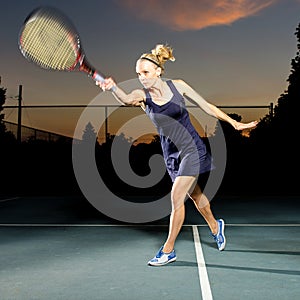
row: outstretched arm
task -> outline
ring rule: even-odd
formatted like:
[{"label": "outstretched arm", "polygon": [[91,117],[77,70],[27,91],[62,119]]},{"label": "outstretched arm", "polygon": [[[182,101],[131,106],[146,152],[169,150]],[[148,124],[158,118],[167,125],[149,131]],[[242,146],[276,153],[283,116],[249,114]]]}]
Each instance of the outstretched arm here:
[{"label": "outstretched arm", "polygon": [[101,87],[103,91],[107,90],[112,91],[113,96],[115,97],[117,101],[124,105],[129,106],[139,106],[144,107],[144,104],[145,94],[143,90],[139,89],[134,90],[128,94],[119,87],[117,85],[113,79],[113,78],[109,77],[104,80],[104,82],[96,82],[97,85]]},{"label": "outstretched arm", "polygon": [[173,82],[180,93],[184,96],[190,101],[200,107],[203,111],[212,116],[220,120],[226,121],[227,122],[233,126],[236,130],[242,130],[252,128],[256,126],[258,122],[257,121],[253,121],[248,123],[242,123],[237,121],[233,119],[217,107],[214,105],[208,102],[198,94],[198,93],[182,80],[174,80]]}]

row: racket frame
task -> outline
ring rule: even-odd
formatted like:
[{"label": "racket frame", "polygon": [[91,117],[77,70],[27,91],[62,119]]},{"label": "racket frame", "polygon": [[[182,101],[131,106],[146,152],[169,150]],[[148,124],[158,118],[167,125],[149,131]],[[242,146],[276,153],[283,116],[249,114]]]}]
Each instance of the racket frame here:
[{"label": "racket frame", "polygon": [[[75,27],[71,21],[61,12],[55,8],[51,7],[38,7],[31,12],[26,18],[20,31],[18,40],[19,48],[22,54],[26,59],[44,69],[47,69],[59,71],[79,71],[85,73],[96,82],[104,82],[105,76],[95,69],[88,61],[82,47],[80,38],[78,33]],[[71,45],[76,56],[75,60],[72,66],[62,69],[54,68],[56,67],[47,66],[34,59],[35,58],[24,49],[23,44],[22,35],[25,29],[27,24],[36,18],[45,13],[49,15],[49,19],[51,19],[51,13],[62,22],[68,26],[70,30],[70,34],[67,39],[69,40],[69,44]]]}]

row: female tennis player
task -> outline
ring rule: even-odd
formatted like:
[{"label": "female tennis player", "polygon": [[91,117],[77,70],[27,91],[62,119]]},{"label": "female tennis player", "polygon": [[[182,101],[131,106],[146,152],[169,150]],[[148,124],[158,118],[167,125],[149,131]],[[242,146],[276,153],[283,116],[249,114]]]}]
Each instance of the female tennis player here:
[{"label": "female tennis player", "polygon": [[205,100],[186,83],[182,80],[165,80],[161,79],[166,61],[174,61],[173,50],[170,46],[158,44],[151,52],[142,54],[136,62],[136,72],[139,79],[144,88],[134,90],[128,94],[124,92],[111,77],[107,78],[102,82],[96,82],[103,90],[111,90],[115,98],[124,105],[133,106],[141,106],[157,128],[160,138],[161,145],[166,167],[173,183],[171,193],[172,212],[170,216],[168,237],[153,259],[149,260],[148,265],[159,266],[167,264],[176,260],[176,254],[174,248],[175,242],[183,224],[185,215],[185,200],[188,196],[194,203],[196,207],[207,223],[219,250],[224,250],[226,242],[224,231],[225,224],[223,219],[216,219],[211,210],[209,201],[203,192],[204,188],[201,184],[210,171],[214,168],[211,157],[203,141],[191,123],[184,99],[185,95],[208,114],[214,117],[229,123],[237,130],[249,129],[257,126],[257,121],[246,123],[237,122],[215,106]]}]

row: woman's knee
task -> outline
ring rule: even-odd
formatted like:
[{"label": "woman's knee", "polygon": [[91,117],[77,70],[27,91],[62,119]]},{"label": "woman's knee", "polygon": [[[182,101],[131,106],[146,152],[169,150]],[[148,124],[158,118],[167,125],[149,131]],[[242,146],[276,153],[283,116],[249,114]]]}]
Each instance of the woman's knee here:
[{"label": "woman's knee", "polygon": [[185,200],[187,199],[188,195],[189,192],[194,189],[193,186],[195,179],[194,177],[187,176],[185,177],[177,177],[173,185],[171,193],[172,209],[174,210],[181,208],[184,204]]},{"label": "woman's knee", "polygon": [[189,194],[189,198],[195,202],[199,201],[199,200],[203,194],[201,190],[198,185],[196,185],[192,192]]},{"label": "woman's knee", "polygon": [[193,191],[193,193],[191,193],[190,198],[198,208],[199,209],[204,209],[209,205],[209,201],[206,196],[202,192],[199,188],[197,191]]},{"label": "woman's knee", "polygon": [[186,194],[182,193],[179,191],[173,191],[172,190],[171,195],[172,211],[180,209],[184,204],[185,200],[186,200],[187,196]]}]

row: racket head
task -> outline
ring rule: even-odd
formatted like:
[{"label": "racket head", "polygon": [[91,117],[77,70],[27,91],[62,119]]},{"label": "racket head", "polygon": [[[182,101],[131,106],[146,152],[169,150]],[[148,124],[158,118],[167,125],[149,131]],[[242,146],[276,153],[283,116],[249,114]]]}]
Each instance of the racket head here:
[{"label": "racket head", "polygon": [[61,12],[55,8],[51,7],[39,7],[32,11],[25,20],[19,34],[19,48],[24,57],[43,68],[48,69],[64,71],[73,71],[79,63],[83,61],[84,54],[80,42],[80,38],[75,27],[69,19]]}]

